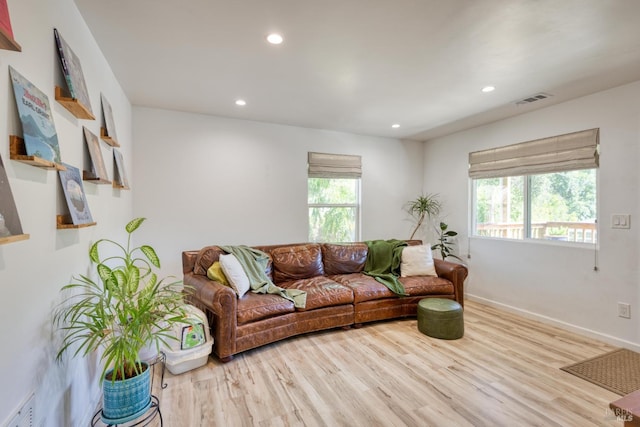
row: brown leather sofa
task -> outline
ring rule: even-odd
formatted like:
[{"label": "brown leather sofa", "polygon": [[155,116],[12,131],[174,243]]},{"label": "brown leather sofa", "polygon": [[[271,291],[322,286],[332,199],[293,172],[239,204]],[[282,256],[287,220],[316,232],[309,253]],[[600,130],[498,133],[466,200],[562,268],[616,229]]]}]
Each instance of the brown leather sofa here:
[{"label": "brown leather sofa", "polygon": [[[271,261],[266,272],[278,287],[304,289],[307,293],[305,309],[295,308],[292,302],[277,295],[248,293],[239,299],[230,287],[207,278],[207,270],[224,252],[217,246],[207,246],[198,251],[186,251],[182,253],[184,284],[193,288],[188,301],[207,314],[214,342],[213,351],[223,362],[230,361],[235,354],[273,342],[304,333],[340,327],[347,329],[351,326],[360,327],[362,323],[416,315],[418,302],[423,298],[436,297],[454,299],[463,305],[463,283],[468,273],[466,266],[436,259],[434,260],[438,277],[420,276],[399,278],[409,296],[399,297],[373,278],[362,273],[368,250],[366,243],[333,244],[300,243],[254,247],[269,254]],[[409,241],[409,244],[420,244],[420,241]]]}]

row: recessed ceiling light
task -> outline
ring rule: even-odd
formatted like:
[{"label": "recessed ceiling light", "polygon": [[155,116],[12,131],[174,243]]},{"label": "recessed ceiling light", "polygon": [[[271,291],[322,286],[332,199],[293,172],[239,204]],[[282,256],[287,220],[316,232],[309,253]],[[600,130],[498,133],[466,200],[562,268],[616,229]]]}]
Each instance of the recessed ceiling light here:
[{"label": "recessed ceiling light", "polygon": [[235,104],[239,106],[244,106],[246,105],[246,101],[242,99],[239,99],[235,101]]},{"label": "recessed ceiling light", "polygon": [[482,92],[487,93],[491,92],[495,90],[495,87],[493,86],[486,86],[482,88]]},{"label": "recessed ceiling light", "polygon": [[398,123],[394,124],[390,127],[395,128],[399,128],[400,126],[400,124],[396,124]]},{"label": "recessed ceiling light", "polygon": [[277,45],[282,43],[283,42],[283,38],[280,34],[274,33],[267,35],[267,40],[269,43]]}]

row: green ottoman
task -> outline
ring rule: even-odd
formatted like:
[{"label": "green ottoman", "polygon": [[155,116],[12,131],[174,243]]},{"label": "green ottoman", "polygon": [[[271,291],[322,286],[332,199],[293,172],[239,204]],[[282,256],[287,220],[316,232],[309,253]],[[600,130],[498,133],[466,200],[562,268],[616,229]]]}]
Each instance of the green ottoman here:
[{"label": "green ottoman", "polygon": [[419,301],[417,311],[418,327],[419,331],[431,337],[451,340],[460,338],[464,335],[463,308],[459,303],[453,300],[438,298],[427,298]]}]

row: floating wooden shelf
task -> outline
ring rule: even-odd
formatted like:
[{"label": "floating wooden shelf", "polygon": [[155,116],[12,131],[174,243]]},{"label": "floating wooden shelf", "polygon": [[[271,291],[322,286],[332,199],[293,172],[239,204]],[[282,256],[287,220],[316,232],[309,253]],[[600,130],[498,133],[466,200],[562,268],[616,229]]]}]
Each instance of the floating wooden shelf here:
[{"label": "floating wooden shelf", "polygon": [[18,235],[14,235],[6,237],[1,237],[0,240],[0,245],[2,244],[6,244],[10,243],[29,239],[30,235],[28,234],[22,234]]},{"label": "floating wooden shelf", "polygon": [[118,183],[115,181],[113,181],[113,187],[119,189],[126,190],[130,190],[130,187],[122,185],[123,184]]},{"label": "floating wooden shelf", "polygon": [[0,49],[9,50],[20,52],[22,51],[21,46],[8,34],[4,30],[0,28]]},{"label": "floating wooden shelf", "polygon": [[76,117],[80,119],[95,120],[95,117],[88,108],[78,101],[77,99],[66,97],[63,95],[62,90],[59,86],[55,86],[55,99]]},{"label": "floating wooden shelf", "polygon": [[91,182],[95,184],[112,184],[112,181],[102,178],[95,176],[92,172],[84,170],[83,171],[83,181],[86,181]]},{"label": "floating wooden shelf", "polygon": [[74,225],[70,216],[71,215],[56,215],[56,229],[73,229],[84,228],[92,226],[96,226],[97,222],[93,222],[89,223]]},{"label": "floating wooden shelf", "polygon": [[108,137],[107,131],[104,127],[100,127],[100,135],[101,139],[111,146],[114,147],[120,147],[120,144],[114,139],[112,139],[109,135]]},{"label": "floating wooden shelf", "polygon": [[10,135],[10,159],[18,161],[45,169],[66,170],[66,167],[60,164],[34,156],[26,155],[26,148],[23,139],[14,135]]}]

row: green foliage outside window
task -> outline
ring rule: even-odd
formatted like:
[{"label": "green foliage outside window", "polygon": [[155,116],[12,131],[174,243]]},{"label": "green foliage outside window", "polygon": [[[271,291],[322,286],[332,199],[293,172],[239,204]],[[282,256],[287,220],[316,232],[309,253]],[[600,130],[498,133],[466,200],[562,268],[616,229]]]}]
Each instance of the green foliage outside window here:
[{"label": "green foliage outside window", "polygon": [[309,241],[318,242],[352,242],[358,240],[359,206],[359,179],[335,178],[308,178],[309,234]]},{"label": "green foliage outside window", "polygon": [[[563,240],[596,242],[596,231],[595,223],[597,212],[596,169],[586,169],[564,172],[525,176],[491,178],[474,180],[475,235],[483,235],[495,237],[522,238],[526,237],[538,239]],[[525,212],[528,212],[529,224],[525,224]],[[528,192],[528,201],[524,198]]]}]

